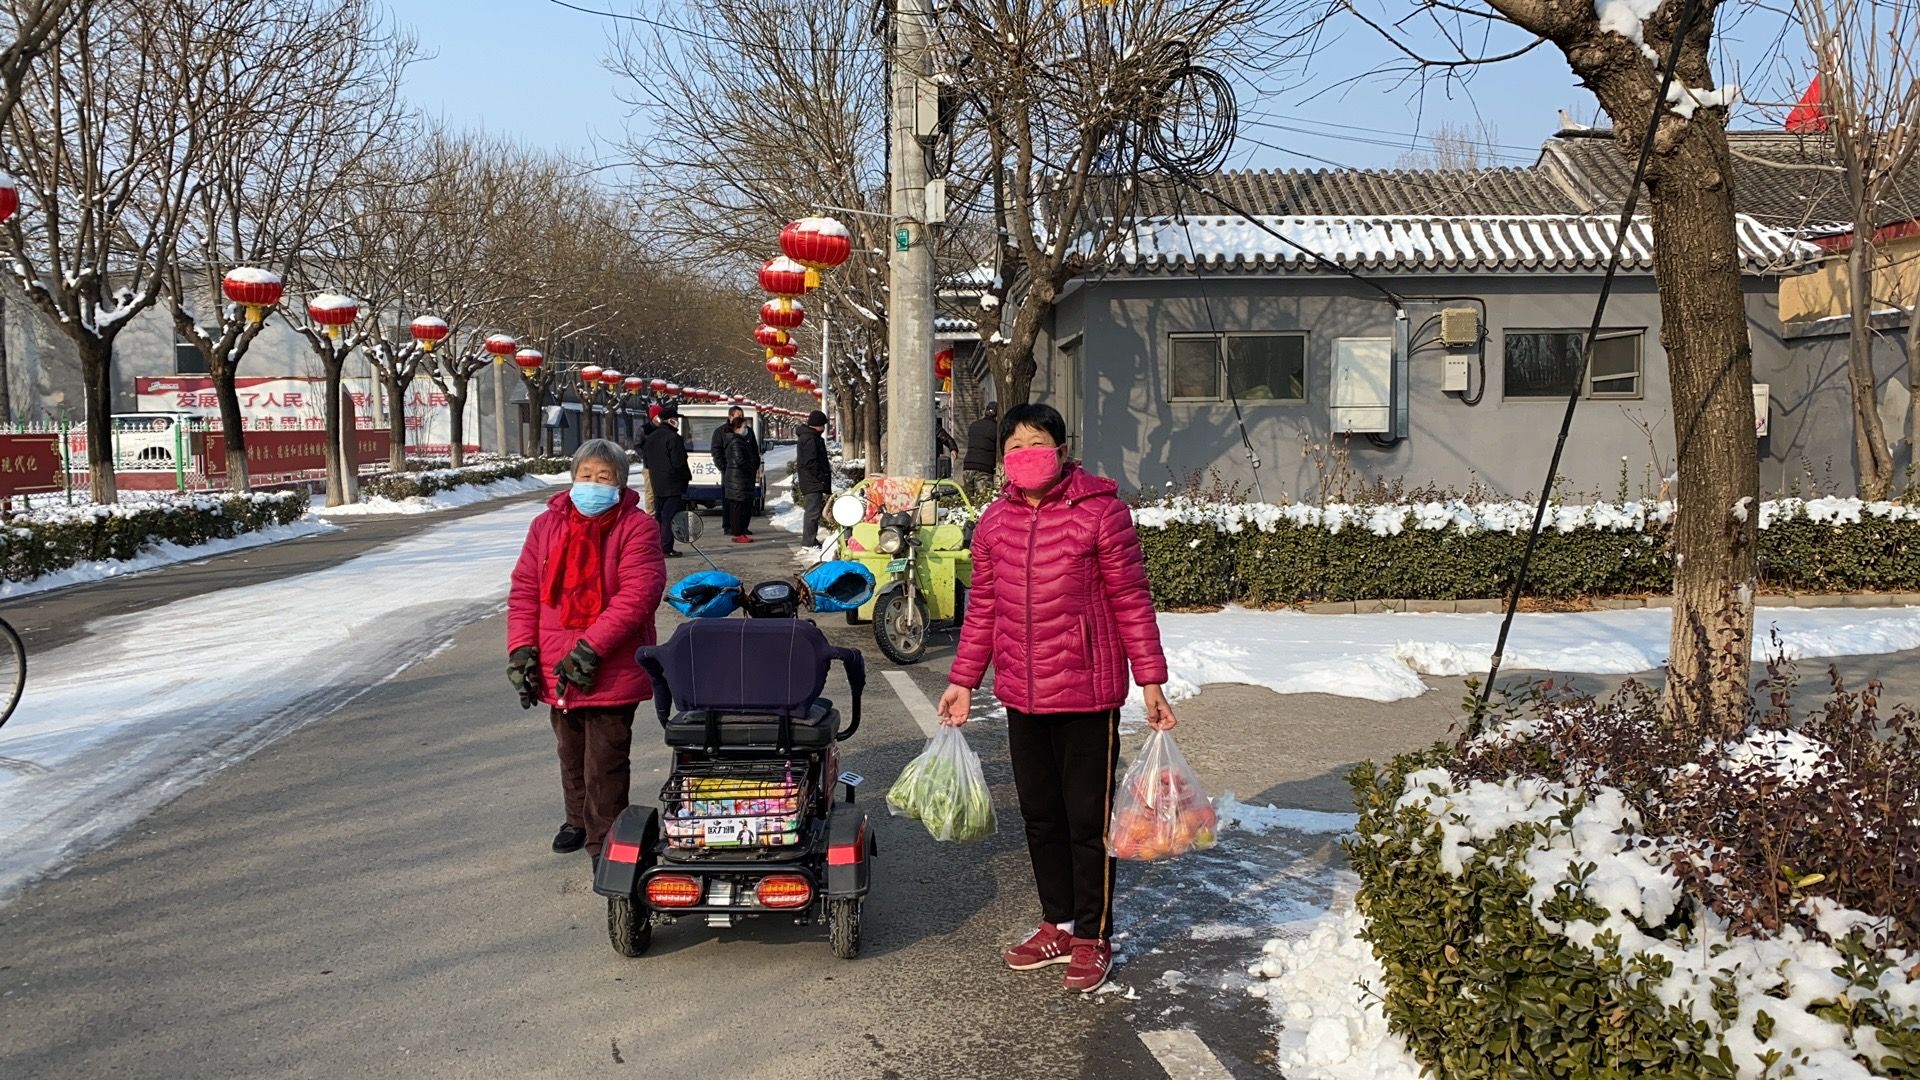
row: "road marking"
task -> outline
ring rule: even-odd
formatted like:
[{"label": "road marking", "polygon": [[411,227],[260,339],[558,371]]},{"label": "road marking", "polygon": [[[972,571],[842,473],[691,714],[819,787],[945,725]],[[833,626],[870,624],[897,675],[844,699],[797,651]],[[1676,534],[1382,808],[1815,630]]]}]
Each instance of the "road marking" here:
[{"label": "road marking", "polygon": [[905,671],[889,670],[882,673],[904,706],[929,739],[936,734],[938,726],[937,714],[934,705]]},{"label": "road marking", "polygon": [[1181,1028],[1168,1030],[1140,1033],[1139,1038],[1156,1059],[1171,1080],[1232,1080],[1232,1076],[1217,1058],[1191,1029]]}]

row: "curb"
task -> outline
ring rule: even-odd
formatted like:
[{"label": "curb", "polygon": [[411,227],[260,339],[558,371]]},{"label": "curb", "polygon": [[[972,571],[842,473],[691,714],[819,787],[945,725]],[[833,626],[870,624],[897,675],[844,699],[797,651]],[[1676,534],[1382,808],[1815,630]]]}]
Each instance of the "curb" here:
[{"label": "curb", "polygon": [[[1459,614],[1505,614],[1505,601],[1485,599],[1436,600],[1378,599],[1374,600],[1327,602],[1304,605],[1292,609],[1309,614],[1374,614],[1378,613]],[[1888,594],[1774,594],[1757,596],[1756,607],[1762,609],[1874,609],[1920,607],[1920,593],[1892,593]],[[1672,598],[1663,596],[1646,598],[1597,598],[1570,605],[1569,612],[1615,610],[1672,609]]]}]

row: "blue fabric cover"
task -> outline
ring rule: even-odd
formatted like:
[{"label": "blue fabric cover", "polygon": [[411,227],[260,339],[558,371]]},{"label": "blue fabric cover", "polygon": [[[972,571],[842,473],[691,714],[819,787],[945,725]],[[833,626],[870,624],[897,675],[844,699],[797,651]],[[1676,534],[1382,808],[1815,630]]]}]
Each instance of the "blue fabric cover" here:
[{"label": "blue fabric cover", "polygon": [[833,613],[857,610],[871,598],[877,584],[871,570],[858,562],[843,560],[837,560],[820,564],[804,574],[804,581],[814,596],[813,610],[822,613]]},{"label": "blue fabric cover", "polygon": [[704,570],[692,574],[676,583],[668,590],[667,600],[676,610],[689,617],[698,619],[723,618],[735,611],[740,601],[741,579],[719,570]]}]

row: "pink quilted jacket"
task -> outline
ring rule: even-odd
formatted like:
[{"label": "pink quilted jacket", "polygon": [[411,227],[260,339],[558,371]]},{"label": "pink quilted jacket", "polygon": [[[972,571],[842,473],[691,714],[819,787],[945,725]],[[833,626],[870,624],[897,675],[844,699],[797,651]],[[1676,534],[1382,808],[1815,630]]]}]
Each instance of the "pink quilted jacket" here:
[{"label": "pink quilted jacket", "polygon": [[1165,684],[1167,672],[1140,543],[1128,508],[1117,496],[1115,482],[1092,476],[1075,464],[1038,508],[1011,490],[986,509],[973,539],[973,585],[950,682],[971,689],[980,687],[990,662],[996,671],[994,693],[1008,707],[1027,713],[1099,712],[1119,707],[1128,695],[1130,677],[1141,685]]},{"label": "pink quilted jacket", "polygon": [[652,683],[634,657],[639,647],[657,643],[656,614],[667,582],[657,523],[639,507],[638,493],[628,488],[616,509],[608,512],[621,515],[606,539],[603,572],[607,605],[590,628],[582,630],[563,627],[559,609],[548,605],[543,597],[549,560],[564,541],[569,495],[564,488],[548,501],[548,510],[534,519],[512,575],[508,601],[507,652],[528,644],[538,646],[544,704],[555,704],[553,669],[584,637],[600,658],[595,687],[588,693],[569,686],[564,706],[568,708],[628,705],[652,700]]}]

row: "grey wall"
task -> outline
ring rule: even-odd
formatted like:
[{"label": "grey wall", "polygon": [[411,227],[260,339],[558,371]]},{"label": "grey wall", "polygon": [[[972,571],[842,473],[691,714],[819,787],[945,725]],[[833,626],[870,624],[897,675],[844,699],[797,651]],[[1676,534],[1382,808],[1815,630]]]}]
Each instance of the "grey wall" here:
[{"label": "grey wall", "polygon": [[[1502,391],[1501,338],[1507,328],[1584,330],[1591,320],[1599,278],[1585,275],[1394,277],[1391,285],[1407,299],[1414,329],[1460,297],[1483,299],[1487,308],[1485,377],[1488,382],[1478,406],[1466,406],[1461,395],[1442,393],[1443,357],[1433,328],[1416,338],[1410,380],[1410,437],[1390,450],[1361,437],[1334,440],[1328,413],[1334,340],[1344,337],[1389,337],[1394,308],[1364,284],[1322,275],[1112,278],[1080,285],[1057,309],[1046,341],[1035,396],[1064,408],[1078,405],[1082,438],[1079,453],[1099,473],[1119,479],[1129,489],[1177,485],[1210,470],[1251,494],[1256,482],[1264,498],[1317,499],[1333,479],[1328,447],[1342,445],[1357,479],[1519,496],[1539,491],[1565,399],[1507,399]],[[1563,496],[1618,495],[1624,457],[1630,498],[1653,493],[1673,464],[1672,420],[1654,281],[1639,275],[1617,281],[1605,321],[1606,328],[1643,328],[1641,398],[1582,401],[1561,470]],[[1167,335],[1206,332],[1304,331],[1308,334],[1308,390],[1306,404],[1241,402],[1246,434],[1262,462],[1257,472],[1249,464],[1232,404],[1167,402]],[[1784,393],[1793,402],[1834,383],[1803,368],[1779,336],[1774,281],[1749,279],[1749,317],[1754,329],[1756,380],[1774,384],[1776,426]],[[1807,415],[1810,404],[1789,405],[1773,453],[1794,457],[1848,453],[1845,435]],[[1066,386],[1059,341],[1083,333],[1079,387]],[[1470,365],[1474,392],[1483,387],[1478,359]]]},{"label": "grey wall", "polygon": [[[1853,494],[1857,457],[1853,445],[1851,396],[1846,371],[1851,346],[1846,320],[1824,320],[1818,324],[1790,331],[1785,338],[1785,362],[1763,374],[1756,365],[1756,380],[1771,382],[1770,437],[1762,442],[1761,481],[1764,490]],[[1914,455],[1905,437],[1910,401],[1905,318],[1876,322],[1875,363],[1879,409],[1895,457],[1896,494],[1908,484],[1905,474]]]}]

